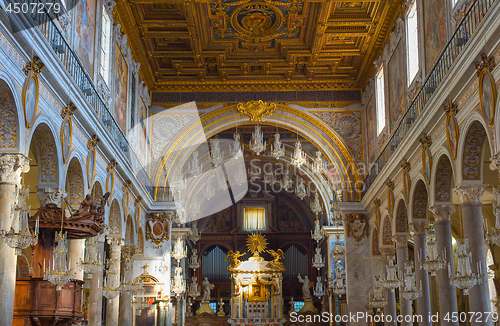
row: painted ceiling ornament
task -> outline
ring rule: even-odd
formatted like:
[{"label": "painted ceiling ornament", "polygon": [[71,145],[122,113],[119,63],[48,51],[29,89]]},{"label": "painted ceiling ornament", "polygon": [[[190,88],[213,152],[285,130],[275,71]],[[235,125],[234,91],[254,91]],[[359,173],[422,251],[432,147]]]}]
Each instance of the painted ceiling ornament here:
[{"label": "painted ceiling ornament", "polygon": [[362,214],[352,214],[347,217],[347,224],[346,222],[347,230],[347,238],[354,238],[356,242],[356,245],[360,246],[362,238],[368,238],[368,223],[365,216]]},{"label": "painted ceiling ornament", "polygon": [[405,199],[407,203],[409,202],[411,185],[411,179],[410,174],[411,166],[409,162],[405,159],[403,159],[401,165],[401,166],[403,170],[403,191]]},{"label": "painted ceiling ornament", "polygon": [[423,137],[419,140],[422,146],[422,166],[424,173],[424,175],[427,185],[430,185],[431,180],[432,162],[432,155],[430,149],[431,144],[432,146],[432,141],[430,137],[423,133]]},{"label": "painted ceiling ornament", "polygon": [[456,103],[449,101],[448,105],[444,106],[444,110],[447,114],[446,121],[446,128],[447,142],[450,152],[452,155],[453,160],[456,160],[458,149],[459,138],[460,134],[458,120],[457,122],[456,116],[458,109]]},{"label": "painted ceiling ornament", "polygon": [[481,56],[483,63],[475,63],[476,68],[479,81],[479,93],[480,105],[482,112],[491,127],[494,123],[495,113],[497,98],[498,95],[496,85],[494,78],[491,73],[491,72],[496,66],[495,60],[493,56],[487,56],[484,52]]},{"label": "painted ceiling ornament", "polygon": [[32,60],[26,64],[22,71],[27,75],[27,77],[23,86],[22,91],[22,102],[24,114],[26,128],[32,126],[35,119],[38,111],[39,95],[39,83],[38,74],[40,74],[42,69],[45,66],[38,56],[34,56]]},{"label": "painted ceiling ornament", "polygon": [[278,31],[283,24],[284,18],[282,11],[277,7],[269,3],[258,1],[253,1],[241,5],[233,10],[230,16],[230,20],[231,26],[239,33],[235,35],[242,39],[254,42],[264,42],[272,39],[278,36]]},{"label": "painted ceiling ornament", "polygon": [[149,240],[154,243],[156,248],[161,247],[162,243],[169,240],[169,235],[170,221],[173,214],[167,213],[163,213],[157,212],[148,214],[146,218],[146,228],[145,232],[146,240]]},{"label": "painted ceiling ornament", "polygon": [[395,203],[394,190],[395,187],[393,182],[391,181],[393,180],[388,179],[386,182],[386,184],[388,188],[387,197],[388,195],[388,210],[390,218],[392,219],[393,216]]},{"label": "painted ceiling ornament", "polygon": [[272,115],[276,108],[276,103],[271,103],[263,102],[262,100],[256,101],[251,100],[245,103],[238,103],[236,107],[241,114],[249,116],[251,121],[256,122],[264,122],[263,117],[267,115]]}]

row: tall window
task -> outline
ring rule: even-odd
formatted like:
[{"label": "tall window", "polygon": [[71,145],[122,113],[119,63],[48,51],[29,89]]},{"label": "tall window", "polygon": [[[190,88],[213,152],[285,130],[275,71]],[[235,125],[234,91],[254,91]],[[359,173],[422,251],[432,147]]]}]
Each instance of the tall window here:
[{"label": "tall window", "polygon": [[101,75],[107,84],[109,85],[109,78],[111,47],[110,48],[111,40],[111,22],[110,18],[106,12],[103,6],[103,14],[101,34],[101,54],[100,71]]},{"label": "tall window", "polygon": [[419,58],[418,51],[419,53],[418,38],[418,18],[416,4],[416,0],[411,7],[408,13],[406,21],[407,41],[407,59],[408,85],[410,85],[413,80],[419,69]]},{"label": "tall window", "polygon": [[452,4],[452,7],[454,7],[458,1],[459,0],[451,0]]},{"label": "tall window", "polygon": [[265,217],[265,209],[263,208],[245,208],[244,211],[244,229],[248,231],[253,230],[265,230],[266,228]]},{"label": "tall window", "polygon": [[381,133],[385,127],[386,123],[385,110],[385,96],[384,91],[385,93],[384,80],[384,74],[383,67],[381,67],[376,77],[376,101],[377,123],[377,136]]}]

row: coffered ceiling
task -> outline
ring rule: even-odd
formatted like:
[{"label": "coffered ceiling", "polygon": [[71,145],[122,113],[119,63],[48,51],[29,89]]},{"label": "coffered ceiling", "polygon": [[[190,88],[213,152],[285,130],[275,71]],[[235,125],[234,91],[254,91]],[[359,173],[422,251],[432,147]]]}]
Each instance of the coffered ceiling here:
[{"label": "coffered ceiling", "polygon": [[115,8],[115,20],[121,24],[123,32],[127,34],[135,57],[141,64],[141,74],[152,91],[205,91],[358,90],[364,87],[373,68],[373,62],[379,56],[385,40],[401,7],[401,0],[348,1],[322,0],[299,1],[295,0],[214,0],[119,0]]}]

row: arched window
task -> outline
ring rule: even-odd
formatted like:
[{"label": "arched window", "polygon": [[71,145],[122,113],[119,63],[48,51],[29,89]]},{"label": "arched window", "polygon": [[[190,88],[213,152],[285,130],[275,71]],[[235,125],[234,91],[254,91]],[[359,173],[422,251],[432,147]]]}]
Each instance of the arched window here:
[{"label": "arched window", "polygon": [[111,46],[111,20],[105,9],[103,5],[102,14],[101,39],[101,43],[100,46],[101,50],[100,67],[100,73],[107,85],[109,85],[110,66]]}]

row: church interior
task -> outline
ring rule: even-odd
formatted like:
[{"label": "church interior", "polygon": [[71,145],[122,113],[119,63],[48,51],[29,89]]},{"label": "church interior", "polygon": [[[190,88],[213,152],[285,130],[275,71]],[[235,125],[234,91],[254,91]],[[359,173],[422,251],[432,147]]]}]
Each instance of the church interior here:
[{"label": "church interior", "polygon": [[0,326],[175,326],[295,325],[370,326],[499,326],[500,295],[500,112],[500,19],[500,0],[75,0],[35,1],[0,0]]}]

